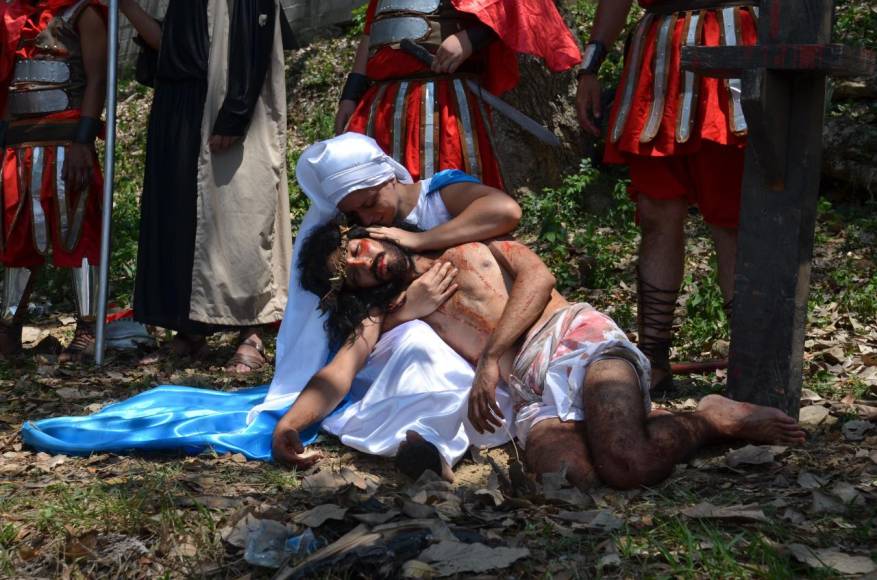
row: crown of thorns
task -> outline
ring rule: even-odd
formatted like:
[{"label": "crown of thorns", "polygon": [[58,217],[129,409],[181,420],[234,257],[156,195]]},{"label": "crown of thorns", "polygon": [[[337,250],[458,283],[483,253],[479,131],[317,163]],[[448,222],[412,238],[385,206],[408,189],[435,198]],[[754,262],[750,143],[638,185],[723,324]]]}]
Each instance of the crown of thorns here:
[{"label": "crown of thorns", "polygon": [[334,274],[329,278],[330,290],[320,299],[320,304],[323,309],[331,309],[336,307],[339,293],[346,280],[346,264],[347,260],[349,239],[348,234],[353,228],[346,225],[346,219],[340,218],[338,225],[338,229],[341,239],[340,247],[336,253],[336,257],[333,264]]}]

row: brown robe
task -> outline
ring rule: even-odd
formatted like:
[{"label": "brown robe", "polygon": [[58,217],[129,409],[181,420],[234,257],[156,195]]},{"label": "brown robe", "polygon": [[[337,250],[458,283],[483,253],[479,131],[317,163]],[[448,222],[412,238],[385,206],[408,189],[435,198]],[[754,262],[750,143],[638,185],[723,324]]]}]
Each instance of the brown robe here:
[{"label": "brown robe", "polygon": [[270,323],[281,319],[286,305],[292,247],[286,164],[286,91],[280,13],[274,20],[275,31],[272,57],[261,94],[245,137],[226,151],[212,154],[207,143],[226,94],[229,44],[229,20],[234,0],[209,0],[208,7],[210,46],[207,99],[201,126],[202,143],[198,161],[197,226],[190,307],[190,319],[215,324],[241,326]]}]

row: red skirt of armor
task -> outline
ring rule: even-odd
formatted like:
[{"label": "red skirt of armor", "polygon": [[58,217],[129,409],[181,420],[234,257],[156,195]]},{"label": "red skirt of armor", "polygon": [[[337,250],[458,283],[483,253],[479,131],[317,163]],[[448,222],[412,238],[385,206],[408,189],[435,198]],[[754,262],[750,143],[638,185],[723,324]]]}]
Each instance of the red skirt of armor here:
[{"label": "red skirt of armor", "polygon": [[[36,240],[40,228],[35,228],[34,212],[33,201],[28,191],[32,174],[33,146],[10,147],[4,151],[2,169],[2,243],[0,247],[0,263],[7,267],[34,267],[44,264],[48,255],[54,265],[60,267],[80,267],[84,256],[93,266],[99,263],[100,251],[101,200],[103,181],[98,160],[95,153],[90,185],[85,192],[65,191],[67,218],[63,221],[57,193],[57,150],[58,146],[43,146],[43,161],[42,182],[38,188],[30,191],[39,195],[39,207],[45,220],[46,248],[41,251]],[[81,218],[77,218],[77,210],[82,200]],[[62,235],[62,225],[66,221],[66,235]]]},{"label": "red skirt of armor", "polygon": [[[348,123],[347,130],[371,135],[390,156],[394,154],[395,128],[401,128],[399,161],[409,170],[416,181],[430,176],[424,171],[424,157],[429,149],[426,145],[424,131],[424,85],[432,79],[435,85],[434,112],[434,172],[449,169],[459,169],[479,178],[483,183],[501,189],[503,183],[497,159],[491,142],[490,113],[486,105],[481,105],[478,98],[462,83],[468,104],[469,118],[474,138],[471,146],[466,144],[464,124],[452,77],[438,77],[431,79],[409,79],[401,125],[395,122],[396,102],[403,79],[390,79],[376,81],[364,95]],[[369,63],[369,78],[385,78],[378,69],[399,71],[402,66],[409,69],[412,75],[423,71],[420,65],[412,62],[409,55],[390,49],[383,49],[378,54],[383,60]],[[397,54],[401,63],[390,64],[393,59],[385,56],[388,50]]]},{"label": "red skirt of armor", "polygon": [[[641,137],[646,126],[654,98],[655,66],[660,20],[656,18],[644,33],[642,55],[627,120],[618,139],[613,141],[611,134],[623,103],[623,91],[629,75],[633,42],[629,43],[624,70],[609,120],[604,162],[629,165],[631,174],[631,197],[635,200],[638,195],[646,195],[655,199],[683,198],[699,206],[706,220],[714,225],[731,228],[737,226],[746,134],[732,131],[730,122],[731,98],[728,83],[725,79],[697,77],[698,91],[690,134],[687,140],[680,141],[676,135],[683,75],[680,64],[682,37],[686,23],[684,13],[678,15],[668,53],[669,62],[665,101],[660,126],[654,138],[644,141]],[[702,11],[702,30],[698,46],[722,46],[722,25],[718,10]],[[757,41],[756,20],[750,8],[737,8],[737,44],[752,45]],[[711,177],[717,175],[723,176],[720,181]]]}]

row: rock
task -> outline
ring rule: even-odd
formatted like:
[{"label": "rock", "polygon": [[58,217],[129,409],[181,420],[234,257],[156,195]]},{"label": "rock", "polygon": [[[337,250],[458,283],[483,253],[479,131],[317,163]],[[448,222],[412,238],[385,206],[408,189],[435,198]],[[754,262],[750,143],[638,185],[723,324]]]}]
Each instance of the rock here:
[{"label": "rock", "polygon": [[866,433],[874,428],[874,424],[869,421],[854,420],[846,422],[842,427],[842,432],[845,438],[850,441],[862,441],[865,437],[865,433]]},{"label": "rock", "polygon": [[800,425],[806,429],[814,429],[824,422],[829,415],[829,409],[818,405],[812,405],[800,409],[799,420]]}]

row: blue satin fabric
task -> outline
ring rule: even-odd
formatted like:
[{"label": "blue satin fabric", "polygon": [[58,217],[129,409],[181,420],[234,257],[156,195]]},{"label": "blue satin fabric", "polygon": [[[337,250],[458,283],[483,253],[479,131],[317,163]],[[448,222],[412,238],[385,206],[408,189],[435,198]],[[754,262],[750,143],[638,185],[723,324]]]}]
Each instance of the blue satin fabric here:
[{"label": "blue satin fabric", "polygon": [[[38,450],[55,454],[84,455],[95,453],[114,453],[149,452],[197,454],[210,450],[220,453],[240,453],[253,460],[271,461],[271,437],[276,423],[286,410],[261,413],[252,424],[246,425],[248,411],[263,400],[268,389],[268,385],[231,392],[226,392],[181,386],[164,385],[139,394],[125,401],[109,405],[93,415],[81,417],[60,417],[25,423],[21,431],[24,443]],[[317,438],[319,424],[303,433],[303,444],[310,444]]]},{"label": "blue satin fabric", "polygon": [[[255,421],[247,426],[248,411],[264,400],[268,390],[268,385],[231,392],[226,392],[182,386],[164,385],[139,394],[125,401],[112,404],[90,416],[52,418],[25,423],[22,428],[22,439],[25,444],[38,450],[55,454],[76,455],[89,455],[93,453],[180,453],[194,455],[210,450],[220,453],[240,453],[253,460],[270,461],[273,429],[287,409],[259,413]],[[477,179],[459,170],[444,170],[434,175],[428,191],[432,192],[456,183],[480,183]],[[309,446],[317,437],[321,424],[316,424],[302,434],[302,443]],[[353,400],[348,396],[332,414],[341,413]]]}]

